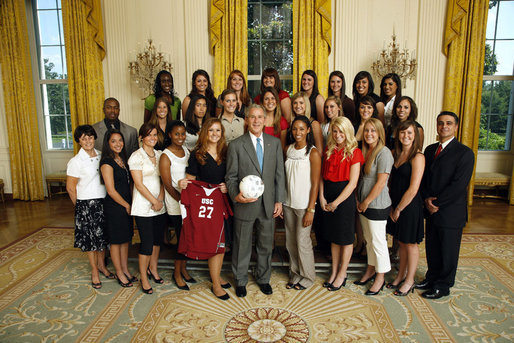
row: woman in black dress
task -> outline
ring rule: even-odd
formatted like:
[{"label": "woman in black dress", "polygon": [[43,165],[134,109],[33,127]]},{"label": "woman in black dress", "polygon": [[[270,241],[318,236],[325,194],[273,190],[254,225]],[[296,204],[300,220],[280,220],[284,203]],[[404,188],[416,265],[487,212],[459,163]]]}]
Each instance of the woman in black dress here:
[{"label": "woman in black dress", "polygon": [[421,152],[421,141],[416,124],[412,121],[401,122],[397,130],[398,134],[395,143],[393,154],[395,161],[391,172],[390,193],[392,204],[392,210],[388,222],[389,230],[399,242],[400,246],[399,250],[400,260],[399,271],[394,281],[388,284],[386,288],[397,288],[393,295],[404,296],[414,289],[414,279],[419,258],[419,250],[418,245],[423,239],[423,202],[419,193],[419,188],[423,175],[425,163],[424,156]]},{"label": "woman in black dress", "polygon": [[127,163],[127,159],[123,135],[118,129],[112,129],[105,133],[102,150],[102,157],[100,161],[100,167],[102,180],[105,185],[107,193],[104,203],[104,210],[107,234],[110,245],[110,252],[113,263],[116,270],[116,277],[119,283],[123,287],[131,287],[133,282],[137,281],[137,278],[132,276],[128,268],[128,247],[133,235],[133,220],[130,215],[132,198],[131,193],[131,178]]},{"label": "woman in black dress", "polygon": [[353,99],[356,107],[356,111],[358,111],[358,104],[361,98],[365,96],[369,96],[375,101],[377,110],[378,117],[384,125],[384,104],[381,99],[378,95],[374,93],[374,82],[372,77],[370,73],[366,71],[360,71],[355,77],[353,82],[353,86],[352,90],[354,99]]},{"label": "woman in black dress", "polygon": [[[218,118],[211,118],[206,120],[200,132],[198,140],[195,149],[191,152],[186,170],[186,179],[180,180],[178,185],[182,189],[186,189],[190,179],[218,185],[222,193],[228,193],[225,182],[226,166],[226,159],[227,147],[224,135],[224,128],[221,122]],[[219,253],[209,258],[208,263],[211,279],[213,284],[212,289],[213,294],[218,298],[222,300],[227,300],[231,297],[222,289],[231,288],[230,284],[222,279],[220,274],[224,256],[224,253]]]}]

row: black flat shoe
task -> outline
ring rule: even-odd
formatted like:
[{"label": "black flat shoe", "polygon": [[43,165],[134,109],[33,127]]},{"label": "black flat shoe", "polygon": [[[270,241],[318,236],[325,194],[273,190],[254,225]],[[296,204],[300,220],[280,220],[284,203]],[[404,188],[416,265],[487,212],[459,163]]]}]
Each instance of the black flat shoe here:
[{"label": "black flat shoe", "polygon": [[399,289],[395,290],[393,294],[396,296],[407,296],[410,292],[414,293],[415,283],[405,292],[401,292]]},{"label": "black flat shoe", "polygon": [[327,288],[332,287],[332,283],[331,283],[327,281],[325,281],[322,286],[325,288]]},{"label": "black flat shoe", "polygon": [[228,281],[227,283],[221,284],[221,287],[225,289],[228,289],[232,287],[230,283]]},{"label": "black flat shoe", "polygon": [[154,276],[152,272],[148,269],[147,272],[148,277],[151,281],[153,279],[156,283],[161,284],[165,283],[163,282],[165,281],[161,278],[159,278],[159,279]]},{"label": "black flat shoe", "polygon": [[239,297],[245,297],[247,295],[247,291],[245,286],[237,286],[236,289],[236,295]]},{"label": "black flat shoe", "polygon": [[273,293],[271,285],[268,283],[262,284],[258,283],[259,289],[260,287],[261,292],[267,295],[271,295]]},{"label": "black flat shoe", "polygon": [[181,274],[185,282],[190,283],[197,283],[197,281],[192,277],[191,276],[188,280],[183,274]]},{"label": "black flat shoe", "polygon": [[186,284],[182,285],[184,286],[179,286],[174,275],[172,275],[172,277],[173,281],[177,288],[181,290],[185,290],[189,291],[190,289],[188,285]]},{"label": "black flat shoe", "polygon": [[212,287],[211,286],[211,291],[218,299],[222,300],[226,300],[230,299],[230,297],[228,293],[223,294],[225,295],[219,296],[214,293],[214,291]]},{"label": "black flat shoe", "polygon": [[357,285],[364,285],[366,284],[376,276],[376,273],[374,274],[370,277],[367,279],[363,281],[358,280],[354,281],[354,284]]},{"label": "black flat shoe", "polygon": [[125,275],[129,281],[133,283],[139,281],[137,277],[135,276],[129,277],[129,276],[125,274]]},{"label": "black flat shoe", "polygon": [[336,291],[340,289],[340,288],[345,286],[346,285],[347,277],[345,277],[345,278],[340,286],[337,286],[337,287],[332,284],[332,285],[326,288],[330,291]]},{"label": "black flat shoe", "polygon": [[98,271],[108,279],[114,279],[116,278],[115,274],[114,274],[111,272],[108,273],[110,274],[106,274],[102,271]]},{"label": "black flat shoe", "polygon": [[365,293],[365,295],[378,295],[383,288],[384,288],[385,282],[384,280],[384,282],[378,291],[371,291],[369,288]]}]

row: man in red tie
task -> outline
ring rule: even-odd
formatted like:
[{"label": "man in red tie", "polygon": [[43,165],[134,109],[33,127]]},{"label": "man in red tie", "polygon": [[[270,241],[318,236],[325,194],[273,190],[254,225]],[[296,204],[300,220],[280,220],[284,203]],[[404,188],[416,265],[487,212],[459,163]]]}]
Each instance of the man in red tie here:
[{"label": "man in red tie", "polygon": [[440,142],[428,146],[424,153],[426,161],[425,170],[422,183],[421,192],[425,205],[426,231],[426,254],[428,269],[424,280],[416,285],[416,288],[427,290],[421,295],[428,299],[437,299],[450,294],[449,290],[454,284],[458,261],[461,238],[463,229],[467,221],[467,186],[472,175],[474,163],[474,155],[471,149],[457,141],[455,137],[458,127],[459,119],[455,113],[444,111],[437,116],[437,131]]}]

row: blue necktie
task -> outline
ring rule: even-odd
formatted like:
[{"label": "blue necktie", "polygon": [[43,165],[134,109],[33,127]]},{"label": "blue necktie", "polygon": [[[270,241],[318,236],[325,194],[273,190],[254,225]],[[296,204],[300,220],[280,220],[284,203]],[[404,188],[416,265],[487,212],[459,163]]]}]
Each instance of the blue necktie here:
[{"label": "blue necktie", "polygon": [[259,164],[262,173],[263,167],[263,150],[260,140],[261,142],[261,138],[257,138],[256,151],[257,156]]}]

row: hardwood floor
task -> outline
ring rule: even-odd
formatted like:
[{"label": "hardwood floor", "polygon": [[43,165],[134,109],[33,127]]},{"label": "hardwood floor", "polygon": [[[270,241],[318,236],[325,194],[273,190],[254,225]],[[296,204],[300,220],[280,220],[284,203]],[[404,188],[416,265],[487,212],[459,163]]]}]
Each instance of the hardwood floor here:
[{"label": "hardwood floor", "polygon": [[[42,227],[73,227],[73,219],[74,213],[72,203],[66,195],[55,196],[50,200],[32,202],[20,201],[6,201],[4,205],[0,204],[0,247],[4,246]],[[466,233],[507,234],[514,234],[514,206],[509,206],[506,202],[499,200],[475,199],[475,200],[470,212],[470,220],[464,231]]]}]

